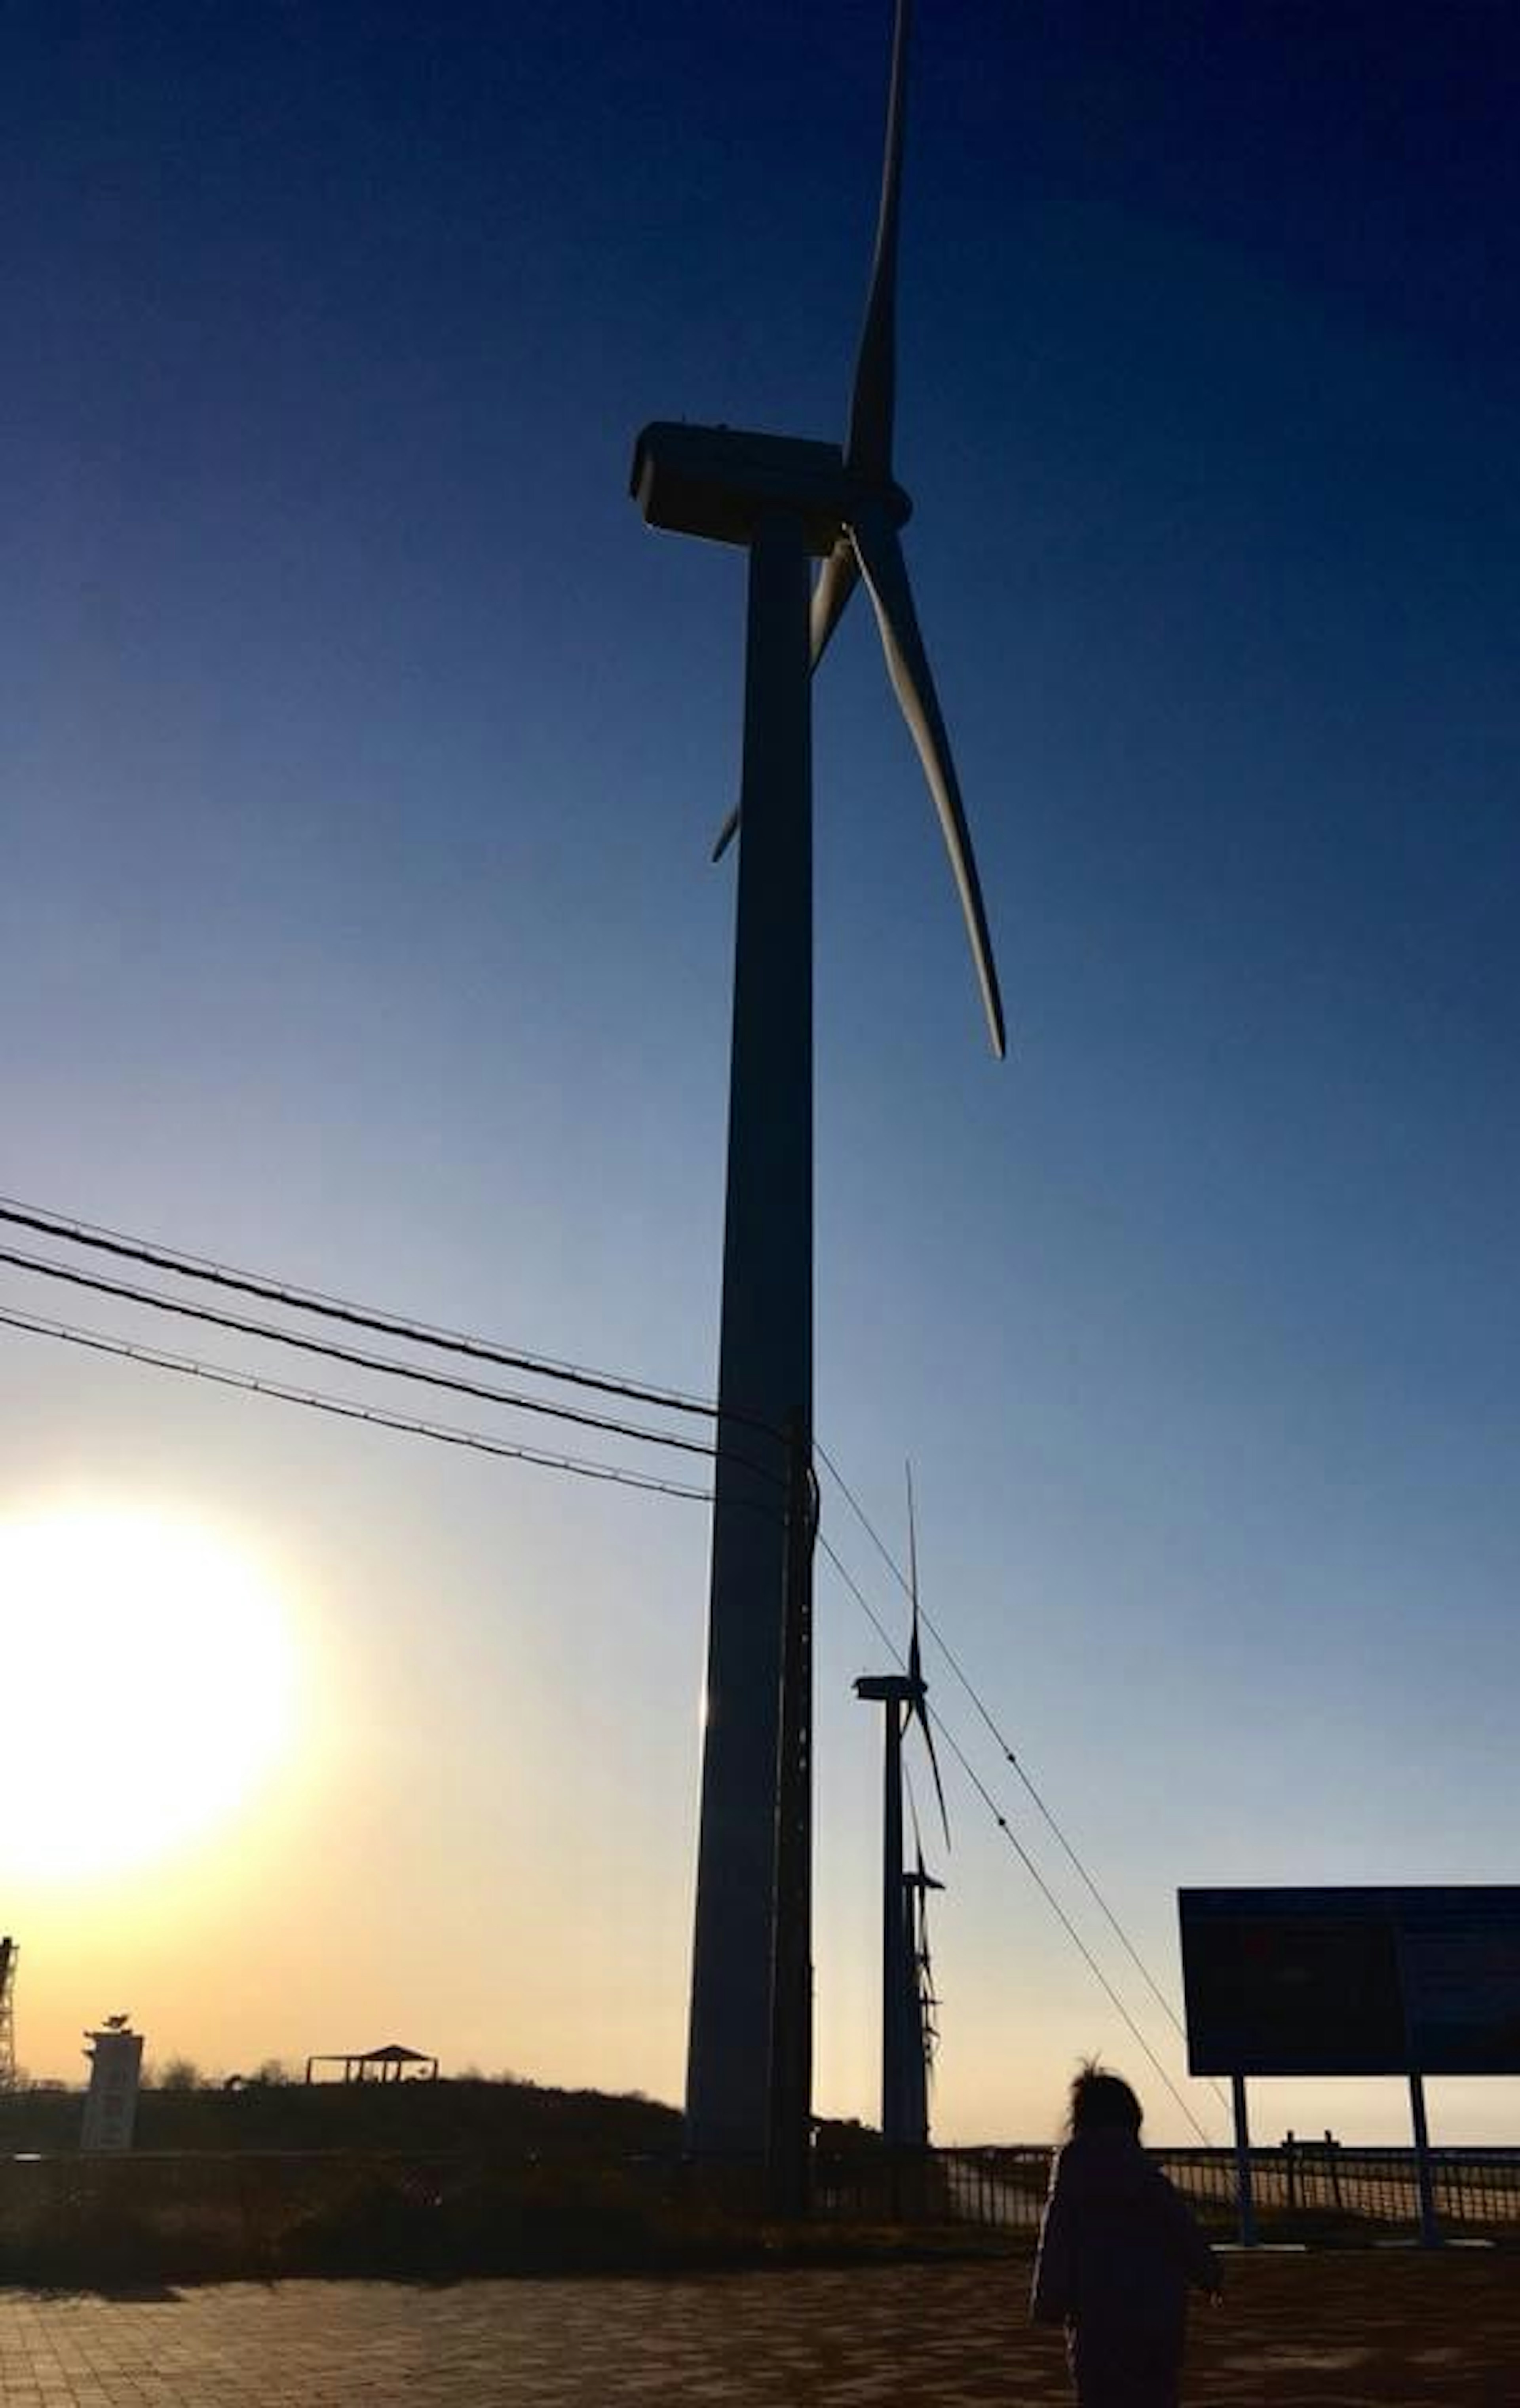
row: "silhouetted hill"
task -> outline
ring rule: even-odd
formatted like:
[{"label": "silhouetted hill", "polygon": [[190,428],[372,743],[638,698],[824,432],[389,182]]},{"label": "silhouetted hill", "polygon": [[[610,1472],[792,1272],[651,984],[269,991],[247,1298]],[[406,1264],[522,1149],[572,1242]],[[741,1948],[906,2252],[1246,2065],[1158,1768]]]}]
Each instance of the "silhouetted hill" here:
[{"label": "silhouetted hill", "polygon": [[[394,2084],[249,2084],[239,2088],[145,2089],[139,2100],[136,2141],[138,2150],[393,2150],[412,2153],[471,2150],[555,2157],[617,2158],[644,2154],[673,2156],[680,2150],[681,2118],[676,2110],[638,2096],[557,2089],[524,2082],[458,2079]],[[29,2092],[0,2101],[0,2151],[71,2151],[78,2148],[83,2105],[81,2093]]]}]

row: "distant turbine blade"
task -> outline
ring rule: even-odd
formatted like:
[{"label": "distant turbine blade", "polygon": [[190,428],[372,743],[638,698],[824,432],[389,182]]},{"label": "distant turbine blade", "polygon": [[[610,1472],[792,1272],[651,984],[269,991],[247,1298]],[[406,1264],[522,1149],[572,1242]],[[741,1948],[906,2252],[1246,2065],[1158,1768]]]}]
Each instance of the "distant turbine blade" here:
[{"label": "distant turbine blade", "polygon": [[810,625],[810,659],[815,671],[860,578],[856,553],[848,538],[842,538],[825,561],[813,591]]},{"label": "distant turbine blade", "polygon": [[884,482],[891,478],[896,381],[896,299],[898,239],[898,208],[904,129],[907,53],[911,10],[911,0],[897,0],[893,48],[881,196],[875,249],[852,396],[844,459],[851,471]]},{"label": "distant turbine blade", "polygon": [[860,509],[851,532],[875,609],[890,675],[933,795],[959,895],[995,1054],[1000,1058],[1006,1054],[1006,1035],[997,980],[980,882],[946,732],[916,615],[896,528],[886,509],[871,503]]},{"label": "distant turbine blade", "polygon": [[926,2076],[932,2083],[939,2033],[935,2016],[939,2002],[934,1988],[932,1959],[929,1943],[925,1898],[920,1928],[919,1981],[920,2011]]},{"label": "distant turbine blade", "polygon": [[741,817],[739,806],[735,806],[724,823],[714,842],[710,858],[712,864],[719,862],[738,831]]},{"label": "distant turbine blade", "polygon": [[915,1698],[912,1710],[922,1728],[940,1815],[947,1851],[951,1845],[948,1813],[931,1727],[921,1689]]},{"label": "distant turbine blade", "polygon": [[[951,1844],[947,1810],[931,1726],[926,1710],[926,1684],[923,1677],[920,1643],[915,1520],[911,1469],[909,1466],[907,1479],[910,1535],[910,1586],[911,1616],[907,1674],[913,1690],[909,1709],[910,1718],[916,1718],[922,1729],[939,1809],[947,1850]],[[920,1856],[919,1871],[924,1870]]]}]

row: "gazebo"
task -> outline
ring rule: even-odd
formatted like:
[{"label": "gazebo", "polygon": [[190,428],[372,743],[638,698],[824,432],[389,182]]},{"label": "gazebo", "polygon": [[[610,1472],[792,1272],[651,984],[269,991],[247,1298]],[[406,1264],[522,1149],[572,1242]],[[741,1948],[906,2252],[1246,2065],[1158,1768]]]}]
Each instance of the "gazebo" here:
[{"label": "gazebo", "polygon": [[319,2079],[314,2069],[325,2065],[341,2066],[344,2084],[373,2082],[432,2081],[438,2077],[438,2058],[393,2042],[366,2052],[314,2055],[307,2059],[305,2079],[308,2086]]}]

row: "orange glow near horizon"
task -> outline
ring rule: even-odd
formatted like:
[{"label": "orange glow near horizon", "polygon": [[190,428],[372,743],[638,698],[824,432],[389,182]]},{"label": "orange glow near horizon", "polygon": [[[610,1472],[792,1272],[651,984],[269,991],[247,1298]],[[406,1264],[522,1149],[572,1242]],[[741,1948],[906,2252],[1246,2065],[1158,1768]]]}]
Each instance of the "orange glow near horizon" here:
[{"label": "orange glow near horizon", "polygon": [[234,1819],[290,1751],[295,1735],[299,1664],[293,1623],[274,1582],[230,1541],[204,1525],[159,1511],[72,1499],[0,1519],[0,1626],[4,1631],[12,1816],[7,1852],[13,1871],[45,1880],[82,1881],[166,1858]]}]

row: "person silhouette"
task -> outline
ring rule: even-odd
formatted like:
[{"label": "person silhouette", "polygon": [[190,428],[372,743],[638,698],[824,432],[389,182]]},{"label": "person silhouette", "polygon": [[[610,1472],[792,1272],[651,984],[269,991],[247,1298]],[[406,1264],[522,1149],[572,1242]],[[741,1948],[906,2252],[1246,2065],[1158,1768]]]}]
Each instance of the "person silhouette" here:
[{"label": "person silhouette", "polygon": [[1119,2077],[1089,2060],[1070,2084],[1068,2137],[1056,2155],[1042,2218],[1031,2297],[1034,2320],[1065,2325],[1068,2362],[1080,2408],[1179,2408],[1189,2287],[1205,2289],[1217,2304],[1223,2285],[1219,2263],[1204,2241],[1184,2200],[1146,2156],[1140,2140],[1143,2110],[1132,2088]]}]

